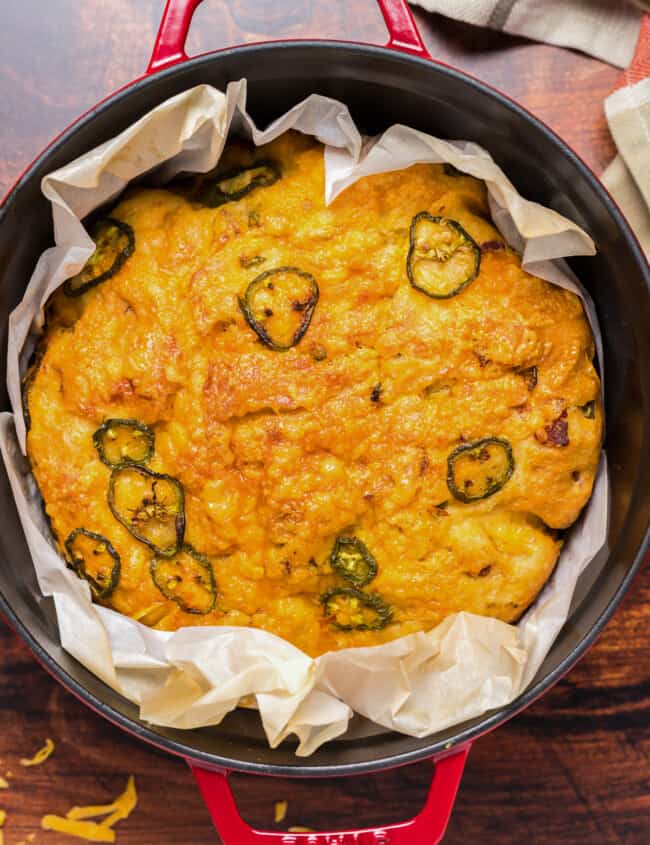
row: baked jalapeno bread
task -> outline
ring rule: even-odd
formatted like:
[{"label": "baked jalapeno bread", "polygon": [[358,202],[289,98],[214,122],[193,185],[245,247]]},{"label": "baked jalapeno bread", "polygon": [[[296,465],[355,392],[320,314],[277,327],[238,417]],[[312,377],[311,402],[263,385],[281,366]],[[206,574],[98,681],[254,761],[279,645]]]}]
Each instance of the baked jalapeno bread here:
[{"label": "baked jalapeno bread", "polygon": [[443,165],[423,165],[362,179],[325,207],[323,147],[307,137],[290,132],[262,148],[231,141],[214,173],[180,178],[163,189],[134,188],[88,227],[98,247],[86,266],[51,297],[43,336],[23,384],[29,459],[62,555],[98,601],[159,630],[174,630],[185,625],[255,626],[281,636],[312,655],[351,646],[368,646],[433,627],[458,610],[515,622],[537,596],[556,564],[564,531],[575,521],[591,494],[600,453],[603,416],[592,334],[578,297],[526,273],[491,222],[484,184]]}]

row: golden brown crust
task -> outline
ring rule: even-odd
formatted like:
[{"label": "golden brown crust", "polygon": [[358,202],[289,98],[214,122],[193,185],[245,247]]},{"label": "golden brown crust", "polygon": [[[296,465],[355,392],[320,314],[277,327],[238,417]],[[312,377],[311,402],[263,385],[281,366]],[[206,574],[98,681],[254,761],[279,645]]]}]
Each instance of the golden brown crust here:
[{"label": "golden brown crust", "polygon": [[[115,276],[74,301],[58,291],[51,302],[44,357],[29,389],[29,456],[57,536],[64,539],[78,525],[107,537],[121,556],[121,579],[109,602],[118,610],[169,631],[186,624],[256,625],[283,636],[311,654],[351,645],[370,645],[433,626],[453,611],[465,610],[513,621],[531,603],[551,572],[561,545],[552,530],[571,526],[591,493],[600,450],[602,414],[591,333],[578,297],[527,274],[489,221],[484,186],[472,178],[445,175],[441,166],[422,165],[361,180],[325,208],[322,147],[303,137],[288,133],[260,152],[282,164],[282,180],[215,209],[203,208],[170,191],[137,189],[110,213],[133,226],[136,251]],[[151,552],[112,517],[106,498],[110,469],[99,460],[91,436],[106,418],[134,418],[154,428],[157,446],[149,467],[179,478],[186,491],[186,540],[211,560],[220,591],[214,612],[194,617],[163,597],[150,577]],[[483,249],[479,277],[455,298],[435,301],[410,287],[405,270],[410,220],[424,209],[458,221]],[[278,266],[296,266],[315,276],[321,293],[309,327],[299,344],[284,353],[265,348],[245,320],[237,300],[257,273]],[[333,575],[328,558],[337,534],[353,530],[380,564],[371,586],[394,608],[394,622],[382,631],[338,632],[323,618],[319,595],[342,582]],[[505,438],[512,445],[516,466],[509,483],[491,497],[468,505],[454,499],[447,486],[447,456],[461,443],[487,437]],[[250,151],[233,145],[228,164],[250,161]],[[581,406],[594,401],[595,419],[587,418]],[[537,367],[534,388],[525,370]]]}]

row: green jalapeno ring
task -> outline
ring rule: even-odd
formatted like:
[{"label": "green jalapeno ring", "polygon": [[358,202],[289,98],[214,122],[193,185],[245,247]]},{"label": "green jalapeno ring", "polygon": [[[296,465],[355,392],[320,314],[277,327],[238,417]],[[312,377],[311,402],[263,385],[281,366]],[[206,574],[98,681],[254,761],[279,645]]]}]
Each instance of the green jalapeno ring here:
[{"label": "green jalapeno ring", "polygon": [[[427,211],[421,211],[412,218],[409,230],[409,247],[406,264],[407,274],[409,281],[413,288],[434,299],[449,299],[461,293],[479,274],[481,259],[481,251],[478,245],[461,224],[453,219],[432,215]],[[427,289],[416,281],[414,267],[417,249],[417,232],[418,224],[423,220],[453,230],[470,248],[474,256],[473,267],[466,276],[454,289],[444,293],[437,293]],[[460,243],[450,254],[446,260],[452,257],[459,247]]]},{"label": "green jalapeno ring", "polygon": [[[515,467],[514,457],[510,443],[502,438],[489,437],[462,444],[452,451],[447,458],[447,487],[455,498],[465,503],[470,503],[488,498],[503,488],[513,475]],[[499,477],[491,479],[487,478],[487,485],[484,491],[474,495],[457,485],[455,475],[455,465],[459,458],[466,456],[471,457],[471,453],[476,453],[476,460],[481,461],[482,450],[490,446],[497,446],[505,452],[507,462],[505,472]]]},{"label": "green jalapeno ring", "polygon": [[[173,558],[154,556],[150,565],[150,573],[154,584],[164,597],[175,602],[185,612],[198,615],[205,615],[213,610],[216,602],[217,594],[217,585],[212,565],[208,558],[195,550],[189,543],[183,543]],[[165,567],[169,568],[177,561],[173,560],[181,553],[185,553],[194,560],[201,570],[193,576],[194,582],[208,592],[209,598],[207,606],[201,608],[188,604],[185,598],[176,592],[177,587],[183,580],[178,574],[165,576],[163,571]]]},{"label": "green jalapeno ring", "polygon": [[335,617],[335,613],[331,603],[337,598],[349,599],[357,602],[363,607],[369,609],[378,615],[375,622],[361,622],[357,624],[343,624],[333,621],[332,626],[342,631],[356,631],[379,630],[385,628],[393,619],[393,611],[381,596],[376,593],[366,593],[351,587],[329,589],[320,598],[325,617]]},{"label": "green jalapeno ring", "polygon": [[[99,534],[80,527],[73,530],[65,540],[64,545],[69,557],[69,563],[77,575],[89,583],[93,595],[97,598],[103,599],[110,596],[119,582],[121,567],[120,556],[107,538]],[[75,541],[80,535],[97,542],[101,554],[108,554],[113,561],[108,583],[102,584],[94,577],[87,572],[84,557],[74,550]]]},{"label": "green jalapeno ring", "polygon": [[[105,421],[93,434],[93,442],[101,461],[111,469],[127,466],[148,463],[154,452],[155,437],[153,431],[146,425],[134,419],[126,419],[112,418]],[[117,439],[119,429],[134,429],[134,436],[139,437],[140,444],[144,449],[142,457],[137,458],[122,454],[119,461],[111,461],[108,453],[110,449],[110,439]]]},{"label": "green jalapeno ring", "polygon": [[[210,208],[216,208],[229,202],[238,201],[256,189],[271,186],[281,179],[283,173],[278,163],[269,159],[265,159],[254,162],[250,165],[244,167],[234,168],[204,182],[200,187],[196,196],[196,201]],[[229,191],[222,189],[222,185],[252,171],[267,169],[267,174],[262,173],[253,177],[250,182],[239,190]]]},{"label": "green jalapeno ring", "polygon": [[[185,527],[184,492],[181,482],[169,475],[156,472],[138,464],[129,464],[112,470],[109,482],[108,497],[108,505],[114,517],[139,541],[151,548],[158,556],[168,558],[177,554],[183,543]],[[131,472],[151,481],[150,495],[144,496],[136,509],[129,509],[131,513],[122,513],[116,499],[118,491],[117,486],[120,479],[124,474]],[[147,520],[168,523],[173,528],[174,542],[163,546],[158,545],[142,532],[147,529]],[[160,482],[169,485],[172,489],[175,500],[169,504],[159,501],[156,486]],[[140,522],[144,522],[144,529],[137,527]]]},{"label": "green jalapeno ring", "polygon": [[596,415],[596,404],[595,400],[592,400],[579,407],[584,417],[591,420],[595,419]]},{"label": "green jalapeno ring", "polygon": [[337,537],[330,557],[330,565],[335,572],[350,582],[356,587],[363,587],[375,578],[378,572],[378,565],[376,560],[362,541],[355,536],[346,536],[342,535]]},{"label": "green jalapeno ring", "polygon": [[[69,297],[77,297],[107,280],[116,274],[135,250],[135,236],[132,227],[123,221],[110,217],[97,219],[93,227],[93,240],[98,241],[102,227],[112,227],[118,230],[119,234],[127,239],[125,245],[116,253],[114,261],[108,269],[86,282],[74,288],[74,283],[83,273],[85,269],[92,260],[95,253],[92,254],[80,272],[65,281],[63,288],[65,295]],[[96,253],[98,248],[96,245]]]},{"label": "green jalapeno ring", "polygon": [[29,432],[31,425],[31,416],[29,406],[29,394],[41,366],[44,357],[46,346],[41,340],[34,351],[32,358],[32,362],[26,372],[21,381],[21,395],[23,410],[23,415],[26,431]]},{"label": "green jalapeno ring", "polygon": [[[315,279],[311,274],[296,267],[286,266],[266,270],[252,280],[247,287],[244,297],[238,297],[238,302],[243,315],[247,323],[265,345],[275,351],[286,351],[299,343],[307,331],[320,296],[319,288]],[[294,303],[292,309],[301,315],[300,322],[289,343],[280,343],[273,339],[263,323],[258,320],[253,312],[252,300],[256,292],[265,285],[272,288],[272,282],[268,281],[278,274],[286,274],[295,275],[309,283],[310,293],[306,300]]]}]

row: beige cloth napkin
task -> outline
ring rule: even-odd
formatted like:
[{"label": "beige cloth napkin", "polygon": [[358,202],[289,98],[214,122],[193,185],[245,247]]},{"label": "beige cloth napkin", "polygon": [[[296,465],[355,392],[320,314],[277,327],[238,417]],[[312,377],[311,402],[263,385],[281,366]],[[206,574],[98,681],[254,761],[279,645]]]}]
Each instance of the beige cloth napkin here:
[{"label": "beige cloth napkin", "polygon": [[602,179],[621,207],[635,231],[644,249],[646,256],[650,260],[650,15],[644,15],[641,25],[636,52],[630,67],[624,72],[620,87],[605,100],[605,110],[609,126],[619,154],[602,175]]},{"label": "beige cloth napkin", "polygon": [[650,0],[504,0],[411,0],[427,10],[473,24],[492,28],[557,45],[577,49],[617,66],[625,68],[619,88],[605,100],[605,110],[609,126],[619,154],[602,175],[602,179],[627,217],[650,259],[650,15],[643,12],[650,9]]}]

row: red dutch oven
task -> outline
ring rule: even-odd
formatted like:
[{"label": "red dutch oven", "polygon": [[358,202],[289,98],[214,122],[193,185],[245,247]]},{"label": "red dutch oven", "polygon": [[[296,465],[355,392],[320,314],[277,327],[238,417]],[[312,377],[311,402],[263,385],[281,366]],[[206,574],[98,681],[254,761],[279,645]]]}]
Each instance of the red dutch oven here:
[{"label": "red dutch oven", "polygon": [[[612,506],[607,545],[579,582],[570,617],[528,690],[510,705],[427,738],[418,739],[394,733],[355,716],[347,733],[306,759],[297,758],[290,740],[273,750],[268,747],[257,714],[241,710],[229,714],[219,726],[184,731],[153,726],[140,720],[136,706],[113,691],[61,649],[51,600],[41,597],[4,470],[0,475],[0,610],[47,670],[92,709],[141,740],[188,760],[222,839],[229,845],[301,845],[435,844],[443,837],[471,742],[516,714],[549,688],[586,652],[616,609],[642,563],[649,539],[650,501],[650,269],[621,212],[592,172],[554,133],[513,101],[481,82],[430,58],[422,43],[405,0],[378,0],[391,36],[386,47],[335,41],[293,41],[241,46],[188,59],[183,48],[192,16],[200,0],[168,0],[147,74],[112,95],[74,123],[35,160],[6,197],[0,210],[0,318],[3,336],[0,369],[5,370],[7,317],[21,297],[38,255],[53,242],[51,208],[39,191],[42,177],[123,130],[162,101],[202,82],[223,89],[229,81],[248,78],[249,110],[259,125],[264,125],[313,92],[345,101],[358,125],[371,134],[399,122],[438,136],[471,140],[487,148],[523,194],[565,214],[590,233],[598,247],[598,255],[569,262],[594,298],[603,333],[608,430],[605,444],[609,460]],[[232,770],[270,776],[313,777],[355,775],[389,768],[428,758],[432,761],[433,781],[425,806],[416,819],[378,829],[289,834],[251,829],[239,816],[227,779]],[[3,391],[0,407],[9,409],[8,396]]]}]

